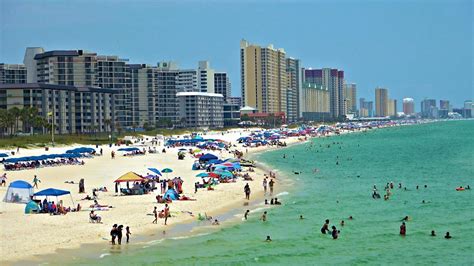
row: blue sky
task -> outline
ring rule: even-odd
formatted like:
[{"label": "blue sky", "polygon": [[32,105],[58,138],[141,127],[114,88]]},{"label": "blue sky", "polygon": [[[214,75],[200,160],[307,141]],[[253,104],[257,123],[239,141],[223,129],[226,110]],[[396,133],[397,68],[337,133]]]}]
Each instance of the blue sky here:
[{"label": "blue sky", "polygon": [[404,97],[414,97],[419,111],[419,102],[425,97],[451,100],[455,106],[461,105],[465,99],[473,99],[473,5],[471,0],[419,1],[392,0],[388,1],[365,0],[359,1],[247,1],[136,1],[42,1],[0,0],[0,62],[11,63],[22,63],[25,46],[43,46],[46,50],[63,49],[84,49],[103,54],[118,55],[135,63],[155,64],[159,61],[174,60],[183,68],[195,67],[198,60],[210,60],[213,69],[230,72],[233,95],[240,95],[239,42],[243,37],[252,43],[264,45],[271,43],[276,47],[285,49],[288,55],[302,60],[303,66],[315,68],[324,67],[343,68],[347,81],[358,83],[358,97],[373,99],[375,86],[389,87],[389,96],[400,101]]}]

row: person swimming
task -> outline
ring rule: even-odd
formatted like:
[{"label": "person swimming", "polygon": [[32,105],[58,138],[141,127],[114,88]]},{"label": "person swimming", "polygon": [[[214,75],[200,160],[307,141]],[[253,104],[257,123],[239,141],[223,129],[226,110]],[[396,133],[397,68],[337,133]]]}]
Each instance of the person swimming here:
[{"label": "person swimming", "polygon": [[323,225],[321,229],[321,233],[324,234],[328,233],[326,232],[329,231],[329,219],[326,219],[324,224]]},{"label": "person swimming", "polygon": [[267,242],[271,242],[272,240],[270,236],[267,236],[265,241]]},{"label": "person swimming", "polygon": [[344,220],[341,220],[340,225],[343,226],[344,226],[345,223]]},{"label": "person swimming", "polygon": [[451,239],[452,237],[449,232],[446,232],[445,239]]},{"label": "person swimming", "polygon": [[299,219],[302,220],[304,219],[303,215],[300,215]]},{"label": "person swimming", "polygon": [[434,230],[431,231],[431,236],[436,236],[436,234]]},{"label": "person swimming", "polygon": [[407,221],[410,219],[408,218],[410,217],[406,216],[400,221]]}]

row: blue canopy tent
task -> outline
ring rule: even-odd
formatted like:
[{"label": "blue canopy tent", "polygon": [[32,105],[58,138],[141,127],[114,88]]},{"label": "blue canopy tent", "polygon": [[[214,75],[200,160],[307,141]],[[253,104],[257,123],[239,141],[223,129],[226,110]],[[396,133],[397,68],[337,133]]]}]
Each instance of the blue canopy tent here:
[{"label": "blue canopy tent", "polygon": [[61,196],[69,194],[71,196],[71,200],[74,206],[74,202],[71,195],[69,191],[59,189],[51,188],[47,188],[49,189],[45,189],[34,194],[33,195],[34,197],[43,196],[48,197],[52,197],[50,196],[56,197],[56,202],[58,201],[57,199],[60,195]]},{"label": "blue canopy tent", "polygon": [[81,147],[77,148],[69,150],[66,151],[67,154],[78,153],[78,154],[85,153],[94,153],[95,151],[95,149],[87,147]]},{"label": "blue canopy tent", "polygon": [[139,149],[140,148],[132,147],[128,147],[124,148],[119,148],[118,151],[127,151],[125,152],[134,151],[138,151]]},{"label": "blue canopy tent", "polygon": [[33,194],[33,189],[32,185],[25,181],[19,180],[18,180],[11,183],[10,184],[8,188],[3,201],[5,202],[20,203],[27,203],[30,201],[31,197]]},{"label": "blue canopy tent", "polygon": [[199,158],[200,161],[204,161],[217,160],[218,158],[218,157],[212,154],[208,153],[204,155]]},{"label": "blue canopy tent", "polygon": [[81,157],[81,155],[76,153],[72,153],[68,154],[64,153],[66,154],[52,154],[36,156],[30,156],[14,158],[10,158],[5,160],[4,162],[7,163],[13,163],[31,161],[39,161],[51,159],[62,158],[76,158]]}]

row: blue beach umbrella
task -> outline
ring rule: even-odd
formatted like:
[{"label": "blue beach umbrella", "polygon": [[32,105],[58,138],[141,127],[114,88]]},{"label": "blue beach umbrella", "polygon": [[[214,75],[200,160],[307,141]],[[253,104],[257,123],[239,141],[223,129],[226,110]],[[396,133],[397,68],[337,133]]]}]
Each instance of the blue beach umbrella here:
[{"label": "blue beach umbrella", "polygon": [[230,178],[234,176],[233,175],[231,172],[227,171],[224,171],[220,173],[221,177],[226,177]]},{"label": "blue beach umbrella", "polygon": [[200,177],[205,178],[203,177],[207,177],[210,175],[207,173],[200,173],[196,175],[196,177]]}]

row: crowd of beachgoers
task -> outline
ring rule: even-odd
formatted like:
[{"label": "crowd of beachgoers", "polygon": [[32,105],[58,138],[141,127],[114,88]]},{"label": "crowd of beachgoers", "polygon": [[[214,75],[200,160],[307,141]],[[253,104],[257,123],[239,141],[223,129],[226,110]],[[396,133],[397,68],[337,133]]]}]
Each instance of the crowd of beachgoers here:
[{"label": "crowd of beachgoers", "polygon": [[[214,225],[219,225],[216,211],[244,201],[248,202],[260,198],[263,205],[268,185],[272,194],[277,177],[276,173],[259,169],[254,162],[246,158],[250,153],[263,151],[273,148],[281,148],[294,143],[305,141],[312,137],[322,137],[383,127],[413,124],[420,122],[408,120],[352,123],[338,123],[333,125],[303,126],[293,129],[283,127],[276,129],[258,129],[254,128],[230,130],[226,132],[200,132],[184,135],[167,137],[159,136],[144,136],[140,138],[134,138],[131,144],[116,144],[69,148],[52,148],[48,151],[36,150],[17,150],[13,156],[11,152],[6,151],[7,156],[2,161],[6,170],[13,164],[27,165],[31,164],[35,167],[20,167],[15,171],[3,174],[2,182],[5,189],[0,191],[1,195],[7,199],[12,192],[18,194],[15,201],[24,203],[23,208],[9,204],[0,214],[8,220],[12,220],[21,213],[33,214],[37,213],[62,214],[75,211],[74,215],[51,215],[51,217],[74,217],[63,221],[72,226],[84,219],[82,213],[87,212],[86,216],[91,225],[96,223],[98,228],[85,225],[79,225],[87,235],[72,242],[76,246],[85,242],[95,242],[93,235],[102,235],[101,240],[106,239],[114,245],[125,223],[128,232],[132,227],[141,233],[154,229],[148,224],[158,224],[158,218],[163,220],[162,226],[168,225],[171,219],[178,223],[195,219],[207,221]],[[32,230],[54,221],[34,218],[28,224],[32,235],[44,236],[49,230]],[[59,162],[50,164],[63,167],[49,168],[34,156],[56,154],[59,149],[66,158],[47,159]],[[37,254],[55,251],[55,245],[69,243],[68,234],[49,236],[52,245]],[[2,249],[9,260],[14,260],[9,251],[18,255],[16,240],[8,244],[2,244]],[[270,205],[281,205],[281,200],[273,197],[265,201]],[[8,237],[21,228],[15,228],[3,233],[2,237]],[[32,186],[28,180],[41,175],[42,183],[35,182]],[[57,200],[65,195],[70,195],[71,202],[68,208],[65,199]],[[105,237],[103,226],[112,226],[112,231]],[[71,185],[78,185],[80,194],[71,189]],[[76,168],[75,164],[80,164],[82,168]],[[140,215],[145,207],[148,211]],[[82,158],[89,158],[85,164]],[[158,208],[157,204],[162,204],[163,208]],[[148,214],[154,218],[147,220]],[[115,189],[106,189],[113,185]],[[35,159],[28,162],[28,157]],[[108,202],[101,204],[98,200]],[[25,182],[20,185],[14,182]],[[109,153],[110,156],[100,156]],[[24,189],[21,193],[15,192]]]}]

